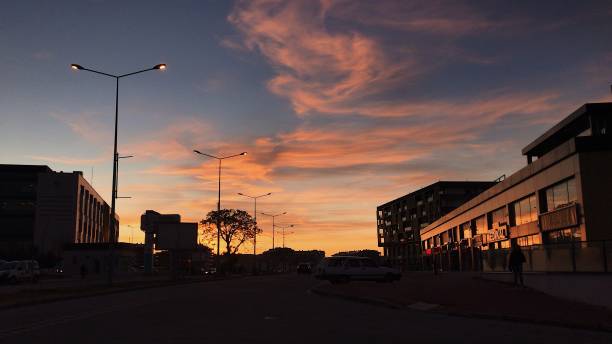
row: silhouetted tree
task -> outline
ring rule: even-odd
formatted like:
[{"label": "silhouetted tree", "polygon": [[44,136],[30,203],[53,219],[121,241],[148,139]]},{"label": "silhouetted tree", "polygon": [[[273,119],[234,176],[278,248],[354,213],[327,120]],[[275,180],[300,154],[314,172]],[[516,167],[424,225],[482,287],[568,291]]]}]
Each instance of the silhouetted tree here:
[{"label": "silhouetted tree", "polygon": [[222,209],[219,211],[212,211],[207,214],[206,218],[201,221],[204,226],[204,235],[216,238],[217,232],[217,223],[219,223],[220,233],[220,239],[225,242],[226,250],[227,255],[235,254],[245,241],[252,240],[255,235],[261,233],[261,229],[257,227],[255,222],[249,214],[243,210],[231,209]]}]

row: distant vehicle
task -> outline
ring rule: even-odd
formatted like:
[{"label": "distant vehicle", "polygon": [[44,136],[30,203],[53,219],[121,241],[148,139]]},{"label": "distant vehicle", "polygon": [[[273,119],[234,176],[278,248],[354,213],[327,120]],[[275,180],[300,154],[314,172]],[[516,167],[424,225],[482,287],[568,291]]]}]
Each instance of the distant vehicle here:
[{"label": "distant vehicle", "polygon": [[0,266],[0,281],[5,282],[12,283],[16,283],[24,281],[37,281],[40,275],[40,270],[38,262],[34,260],[24,260],[18,261],[7,262]]},{"label": "distant vehicle", "polygon": [[312,270],[312,268],[310,264],[308,263],[299,263],[297,267],[297,273],[300,274],[311,274]]},{"label": "distant vehicle", "polygon": [[202,269],[203,270],[203,274],[206,275],[212,275],[216,274],[217,271],[216,268],[212,267],[214,268]]},{"label": "distant vehicle", "polygon": [[336,256],[324,259],[316,269],[315,273],[315,277],[319,279],[328,280],[333,283],[347,283],[351,281],[368,281],[389,282],[398,281],[401,277],[400,270],[388,267],[380,266],[372,259],[363,257],[347,256]]}]

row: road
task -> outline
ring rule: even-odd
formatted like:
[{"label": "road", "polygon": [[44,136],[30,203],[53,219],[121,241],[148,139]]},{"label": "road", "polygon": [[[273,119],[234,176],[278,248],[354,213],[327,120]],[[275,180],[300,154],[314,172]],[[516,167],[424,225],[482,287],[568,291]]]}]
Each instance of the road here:
[{"label": "road", "polygon": [[320,282],[304,276],[263,276],[150,289],[43,304],[0,311],[0,343],[258,343],[406,343],[418,340],[432,342],[558,343],[612,343],[612,334],[500,321],[449,316],[416,311],[396,310],[318,296],[307,291]]}]

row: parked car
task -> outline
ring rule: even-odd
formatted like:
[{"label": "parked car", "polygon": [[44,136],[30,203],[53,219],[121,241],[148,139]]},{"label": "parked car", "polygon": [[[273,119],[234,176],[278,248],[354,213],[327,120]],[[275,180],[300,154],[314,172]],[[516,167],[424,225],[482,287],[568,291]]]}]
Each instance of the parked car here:
[{"label": "parked car", "polygon": [[0,266],[0,281],[5,282],[12,283],[16,283],[24,281],[37,281],[40,275],[40,270],[38,262],[34,260],[24,260],[18,261],[7,262]]},{"label": "parked car", "polygon": [[299,263],[297,267],[297,273],[300,274],[309,274],[312,272],[312,268],[310,264],[308,263]]},{"label": "parked car", "polygon": [[333,283],[347,283],[351,281],[368,281],[391,282],[401,279],[401,275],[400,270],[388,267],[380,266],[373,260],[369,258],[349,256],[336,256],[324,259],[320,265],[316,268],[315,277],[319,279],[328,280]]}]

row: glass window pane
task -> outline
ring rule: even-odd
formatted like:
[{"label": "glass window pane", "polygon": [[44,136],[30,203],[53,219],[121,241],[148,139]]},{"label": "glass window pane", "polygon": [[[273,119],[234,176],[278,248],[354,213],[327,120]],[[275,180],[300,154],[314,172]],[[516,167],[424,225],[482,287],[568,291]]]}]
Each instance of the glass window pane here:
[{"label": "glass window pane", "polygon": [[535,245],[540,245],[542,242],[541,243],[541,239],[540,235],[536,234],[537,235],[532,235],[532,244]]},{"label": "glass window pane", "polygon": [[531,222],[539,220],[538,219],[538,209],[537,200],[535,195],[533,195],[529,197],[530,209],[530,220]]},{"label": "glass window pane", "polygon": [[567,183],[562,183],[557,185],[553,188],[555,208],[559,207],[568,203],[568,198]]},{"label": "glass window pane", "polygon": [[530,222],[530,209],[529,198],[526,198],[520,201],[521,215],[521,224],[524,224]]},{"label": "glass window pane", "polygon": [[575,179],[573,178],[567,181],[568,197],[568,203],[571,202],[576,202],[577,200],[577,195],[576,190]]},{"label": "glass window pane", "polygon": [[479,234],[486,234],[487,232],[487,230],[485,224],[485,218],[483,215],[475,220],[476,233]]},{"label": "glass window pane", "polygon": [[553,209],[555,208],[554,203],[553,190],[554,189],[550,188],[546,190],[546,197],[547,211],[555,210]]},{"label": "glass window pane", "polygon": [[520,225],[521,223],[521,213],[520,204],[519,202],[515,202],[513,205],[514,213],[514,224],[516,225]]}]

